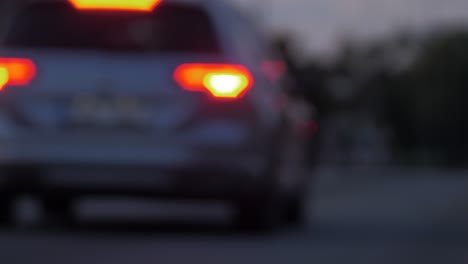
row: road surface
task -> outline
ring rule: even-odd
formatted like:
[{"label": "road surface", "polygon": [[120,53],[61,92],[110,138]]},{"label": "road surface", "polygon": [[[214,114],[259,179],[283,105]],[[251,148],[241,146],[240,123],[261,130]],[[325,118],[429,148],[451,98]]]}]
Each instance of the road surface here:
[{"label": "road surface", "polygon": [[[0,231],[0,264],[15,264],[78,264],[201,263],[205,264],[236,263],[333,263],[386,264],[421,263],[468,264],[468,173],[460,171],[408,170],[361,170],[357,171],[322,169],[320,173],[320,183],[315,187],[319,190],[314,207],[310,207],[309,225],[303,230],[286,228],[273,237],[254,237],[234,233],[225,221],[228,211],[224,212],[222,208],[191,208],[179,211],[167,205],[163,205],[97,202],[82,204],[80,211],[86,223],[75,229],[67,228],[24,228]],[[134,217],[123,222],[117,222],[119,214]],[[22,215],[25,220],[35,215]],[[167,215],[168,210],[174,214]]]}]

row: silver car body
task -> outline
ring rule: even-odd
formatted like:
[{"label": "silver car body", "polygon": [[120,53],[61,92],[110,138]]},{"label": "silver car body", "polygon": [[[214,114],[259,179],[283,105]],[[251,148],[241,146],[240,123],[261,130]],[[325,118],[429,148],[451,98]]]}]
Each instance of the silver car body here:
[{"label": "silver car body", "polygon": [[[286,154],[300,161],[298,149],[304,146],[295,126],[308,116],[307,110],[297,112],[298,107],[288,108],[294,101],[283,107],[279,102],[286,95],[281,86],[267,80],[260,69],[261,62],[269,56],[266,40],[242,13],[220,0],[204,1],[164,0],[202,6],[212,19],[223,51],[218,57],[195,54],[106,54],[60,50],[47,50],[12,48],[0,48],[0,57],[17,57],[30,59],[37,64],[37,76],[29,86],[8,88],[0,92],[0,102],[3,106],[0,113],[0,163],[2,167],[29,168],[40,170],[40,178],[34,180],[47,187],[53,186],[72,188],[79,186],[109,186],[120,183],[122,189],[133,184],[138,188],[158,189],[170,192],[172,186],[179,184],[186,186],[180,190],[198,189],[202,192],[211,192],[201,187],[211,183],[223,193],[219,183],[243,182],[248,183],[257,181],[271,161],[271,152],[279,141],[278,134],[289,135],[288,144],[294,144]],[[254,86],[239,100],[219,101],[204,94],[188,92],[180,88],[173,78],[174,69],[180,64],[193,62],[241,64],[251,71],[255,81]],[[95,129],[68,129],[62,124],[76,112],[82,118],[89,118],[103,126]],[[113,124],[122,121],[124,116],[134,123],[143,124],[145,129],[138,130],[113,128]],[[76,173],[78,167],[118,168],[107,179],[103,170],[99,170],[101,178],[86,170]],[[192,175],[183,185],[172,172],[182,170],[196,172],[200,177],[198,182]],[[151,172],[158,171],[158,177],[136,172],[142,168],[151,168]],[[291,187],[299,184],[291,177],[283,182]],[[216,180],[205,179],[207,173],[216,174]],[[126,175],[122,168],[130,168]],[[16,181],[9,178],[5,181]]]}]

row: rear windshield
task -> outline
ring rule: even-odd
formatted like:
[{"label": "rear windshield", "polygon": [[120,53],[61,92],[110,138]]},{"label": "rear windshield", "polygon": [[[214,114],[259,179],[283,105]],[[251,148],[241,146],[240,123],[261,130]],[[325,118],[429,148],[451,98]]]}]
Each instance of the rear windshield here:
[{"label": "rear windshield", "polygon": [[219,53],[220,49],[214,27],[210,18],[203,8],[193,5],[187,5],[172,3],[162,3],[151,12],[79,11],[66,2],[32,4],[21,11],[12,22],[12,26],[4,40],[4,45],[12,47],[44,48],[109,51],[114,52],[180,52],[203,53]]}]

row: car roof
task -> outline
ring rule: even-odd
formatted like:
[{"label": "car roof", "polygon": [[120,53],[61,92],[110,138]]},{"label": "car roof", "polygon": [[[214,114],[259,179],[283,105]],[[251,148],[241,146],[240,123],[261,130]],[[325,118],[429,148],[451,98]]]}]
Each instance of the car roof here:
[{"label": "car roof", "polygon": [[[233,35],[226,32],[231,32],[238,19],[243,19],[239,16],[234,14],[244,13],[235,5],[233,3],[226,0],[162,0],[162,2],[192,5],[196,5],[205,9],[207,13],[211,16],[212,20],[215,25],[218,36],[222,43],[223,49],[228,50],[232,50],[232,42]],[[69,0],[15,0],[13,8],[16,9],[20,8],[29,4],[40,3],[58,3],[62,2],[65,3]],[[0,39],[4,38],[5,32],[0,31]],[[4,27],[8,27],[8,25],[4,25]],[[232,54],[232,51],[227,52]]]},{"label": "car roof", "polygon": [[[203,6],[208,8],[212,10],[214,9],[218,11],[223,12],[232,8],[233,6],[229,3],[224,0],[160,0],[163,2],[182,4],[190,4]],[[10,7],[14,9],[20,8],[26,6],[33,4],[42,3],[55,3],[66,2],[69,0],[15,0],[13,4],[12,3]],[[131,1],[133,0],[128,0]]]}]

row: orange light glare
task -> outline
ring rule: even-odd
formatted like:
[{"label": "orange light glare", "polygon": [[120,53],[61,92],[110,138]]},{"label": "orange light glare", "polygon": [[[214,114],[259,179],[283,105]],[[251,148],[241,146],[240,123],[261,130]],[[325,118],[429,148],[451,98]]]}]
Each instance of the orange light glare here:
[{"label": "orange light glare", "polygon": [[6,85],[17,86],[22,86],[27,85],[33,80],[36,75],[36,67],[34,63],[29,59],[15,58],[0,58],[0,69],[4,69],[0,73],[0,84],[4,83],[0,87],[4,88]]},{"label": "orange light glare", "polygon": [[177,68],[174,74],[174,78],[179,85],[183,88],[190,91],[206,91],[216,98],[229,98],[233,99],[242,96],[253,84],[253,78],[248,69],[240,65],[220,64],[183,64]]},{"label": "orange light glare", "polygon": [[149,12],[153,10],[162,0],[68,0],[76,9],[85,10],[108,10],[131,11],[138,11]]}]

